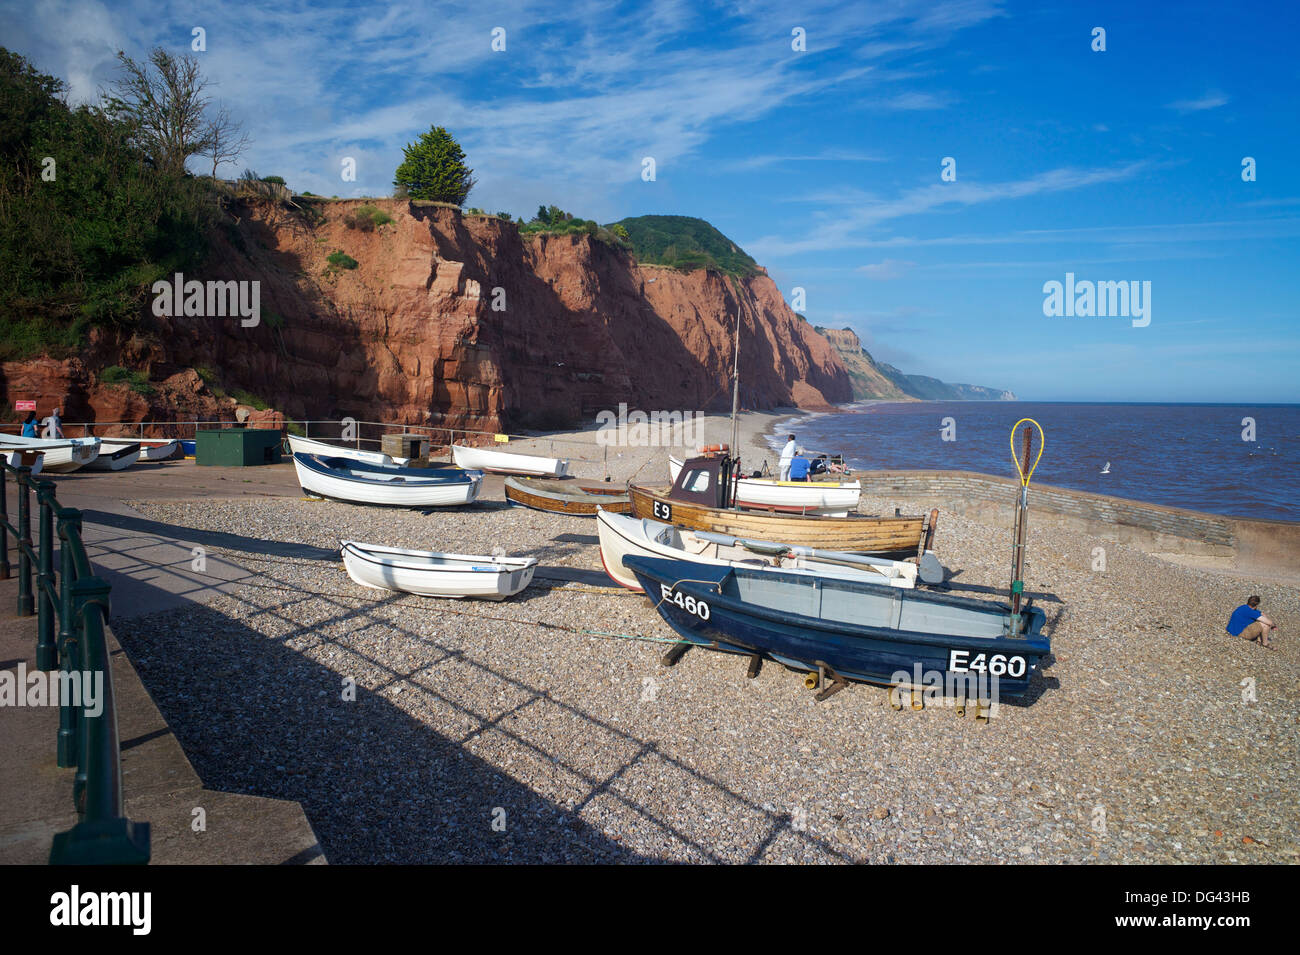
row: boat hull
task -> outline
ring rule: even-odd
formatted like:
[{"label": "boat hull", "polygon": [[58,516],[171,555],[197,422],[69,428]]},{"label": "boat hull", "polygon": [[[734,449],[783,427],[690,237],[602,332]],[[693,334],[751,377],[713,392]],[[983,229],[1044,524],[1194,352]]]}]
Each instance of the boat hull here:
[{"label": "boat hull", "polygon": [[467,469],[476,469],[505,474],[558,478],[567,475],[569,464],[567,460],[506,452],[491,449],[452,445],[453,458],[457,466]]},{"label": "boat hull", "polygon": [[383,466],[407,466],[409,459],[395,459],[381,452],[374,452],[340,446],[293,435],[287,436],[292,454],[302,453],[347,458]]},{"label": "boat hull", "polygon": [[133,465],[140,459],[141,453],[140,445],[136,443],[122,445],[110,444],[101,444],[101,450],[95,459],[86,465],[88,470],[107,471],[118,471],[126,469]]},{"label": "boat hull", "polygon": [[881,562],[882,573],[796,557],[776,559],[777,563],[768,563],[741,548],[730,548],[747,555],[743,557],[719,557],[722,549],[697,540],[696,546],[704,544],[704,552],[695,553],[661,542],[658,538],[660,533],[671,527],[654,521],[641,520],[623,515],[612,515],[602,510],[597,515],[599,542],[602,564],[608,576],[621,586],[638,592],[642,591],[641,584],[623,562],[627,556],[642,556],[673,560],[685,560],[719,566],[742,566],[804,574],[815,574],[859,581],[876,585],[908,588],[916,586],[917,565],[898,562]]},{"label": "boat hull", "polygon": [[0,440],[0,450],[9,451],[18,450],[43,451],[43,472],[48,473],[71,473],[93,462],[99,454],[101,443],[99,438],[52,439],[28,438],[5,434]]},{"label": "boat hull", "polygon": [[617,513],[627,513],[631,508],[631,503],[622,487],[611,487],[607,490],[573,482],[507,477],[504,483],[505,494],[508,500],[515,504],[542,511],[588,517],[594,517],[600,508]]},{"label": "boat hull", "polygon": [[[998,635],[997,626],[1009,616],[1009,607],[942,594],[875,588],[875,594],[861,594],[862,586],[845,581],[799,579],[797,575],[773,573],[760,583],[784,589],[780,607],[757,605],[737,597],[734,577],[754,572],[676,561],[629,556],[627,563],[670,627],[688,643],[726,651],[764,656],[795,668],[810,671],[822,669],[846,679],[885,685],[915,684],[918,676],[928,685],[933,673],[942,684],[967,688],[969,696],[1022,696],[1044,657],[1050,653],[1050,642],[1040,634],[1044,614],[1036,608],[1026,610],[1027,636]],[[899,621],[895,627],[826,621],[813,609],[827,599],[882,600],[883,604],[865,617]],[[1002,668],[994,683],[988,668]]]},{"label": "boat hull", "polygon": [[477,497],[481,484],[481,474],[467,472],[449,476],[443,468],[441,478],[420,473],[423,469],[386,468],[350,459],[332,458],[296,453],[293,459],[301,487],[309,493],[353,503],[408,507],[456,506],[472,503]]},{"label": "boat hull", "polygon": [[532,580],[537,564],[536,558],[494,558],[486,556],[449,554],[389,548],[343,540],[341,550],[346,570],[354,582],[370,588],[450,599],[471,598],[501,601],[525,589]]},{"label": "boat hull", "polygon": [[922,516],[879,517],[779,514],[762,511],[723,509],[669,499],[666,490],[632,485],[628,488],[633,516],[741,538],[776,541],[824,550],[876,554],[901,557],[916,556],[920,550],[926,527],[926,518]]}]

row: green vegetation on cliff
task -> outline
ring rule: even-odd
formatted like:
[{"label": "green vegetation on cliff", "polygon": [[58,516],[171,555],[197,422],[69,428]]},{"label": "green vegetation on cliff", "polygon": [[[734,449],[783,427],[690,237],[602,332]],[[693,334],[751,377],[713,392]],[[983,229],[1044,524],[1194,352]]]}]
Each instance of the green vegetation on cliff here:
[{"label": "green vegetation on cliff", "polygon": [[647,215],[622,219],[606,227],[613,231],[621,226],[626,232],[634,255],[640,261],[684,270],[707,268],[740,278],[746,278],[760,273],[757,263],[738,246],[708,222],[699,218],[682,216]]},{"label": "green vegetation on cliff", "polygon": [[44,352],[58,355],[78,350],[91,326],[135,324],[151,282],[177,271],[185,271],[202,257],[213,205],[196,179],[163,171],[140,149],[134,124],[95,107],[69,108],[62,98],[67,86],[57,78],[39,73],[22,57],[0,47],[0,359],[20,359]]}]

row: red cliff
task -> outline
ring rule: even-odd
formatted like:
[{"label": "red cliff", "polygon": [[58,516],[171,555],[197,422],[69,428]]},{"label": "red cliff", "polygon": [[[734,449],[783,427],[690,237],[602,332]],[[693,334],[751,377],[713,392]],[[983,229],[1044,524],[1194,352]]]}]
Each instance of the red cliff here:
[{"label": "red cliff", "polygon": [[[225,394],[246,392],[293,418],[385,420],[486,429],[567,427],[621,402],[645,411],[729,408],[734,322],[740,316],[742,405],[751,408],[797,405],[809,409],[851,399],[850,377],[834,348],[788,308],[766,274],[742,280],[707,271],[682,272],[634,262],[627,252],[585,235],[525,237],[509,222],[431,204],[370,200],[316,203],[323,215],[316,219],[270,204],[237,208],[238,220],[219,231],[205,272],[185,279],[260,281],[261,323],[245,329],[238,318],[157,317],[149,312],[131,336],[98,334],[82,357],[0,365],[0,399],[39,398],[41,414],[60,401],[67,420],[230,417],[236,401]],[[369,232],[346,227],[343,217],[363,205],[379,206],[394,220]],[[116,364],[141,373],[134,383],[104,383],[97,372]],[[331,266],[327,258],[337,250],[357,261],[356,269]]]}]

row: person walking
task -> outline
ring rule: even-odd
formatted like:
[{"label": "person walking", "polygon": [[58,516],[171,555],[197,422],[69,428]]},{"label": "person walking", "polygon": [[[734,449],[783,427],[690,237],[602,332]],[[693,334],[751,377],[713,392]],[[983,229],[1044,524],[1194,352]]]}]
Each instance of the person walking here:
[{"label": "person walking", "polygon": [[45,427],[44,437],[48,439],[60,439],[64,437],[61,427],[61,416],[60,409],[56,408],[44,421]]},{"label": "person walking", "polygon": [[27,416],[22,423],[21,437],[34,438],[38,437],[37,424],[37,418],[34,411],[29,411]]},{"label": "person walking", "polygon": [[788,440],[781,453],[779,464],[779,480],[784,481],[790,480],[790,474],[791,464],[796,452],[796,440],[794,434],[788,434]]}]

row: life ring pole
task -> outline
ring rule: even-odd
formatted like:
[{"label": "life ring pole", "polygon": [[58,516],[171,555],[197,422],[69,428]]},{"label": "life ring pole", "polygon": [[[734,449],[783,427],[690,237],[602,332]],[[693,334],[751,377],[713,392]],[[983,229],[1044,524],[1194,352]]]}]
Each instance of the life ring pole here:
[{"label": "life ring pole", "polygon": [[[1021,608],[1024,589],[1023,574],[1027,531],[1028,487],[1033,474],[1041,458],[1045,444],[1045,436],[1041,425],[1033,418],[1022,418],[1012,426],[1010,438],[1011,455],[1020,479],[1021,488],[1013,526],[1013,558],[1010,591],[1011,614],[1010,625],[1010,636],[1019,636],[1021,629]],[[1016,430],[1023,424],[1023,453],[1018,457],[1015,446]],[[1033,456],[1033,428],[1037,428],[1040,439],[1037,456]]]}]

